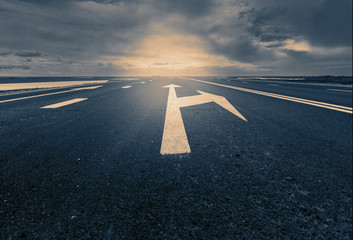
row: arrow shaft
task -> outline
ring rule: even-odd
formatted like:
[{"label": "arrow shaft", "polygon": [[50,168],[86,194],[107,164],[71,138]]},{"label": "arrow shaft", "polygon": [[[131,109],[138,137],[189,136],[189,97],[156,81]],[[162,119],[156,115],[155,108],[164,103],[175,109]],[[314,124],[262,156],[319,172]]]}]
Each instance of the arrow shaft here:
[{"label": "arrow shaft", "polygon": [[180,109],[178,105],[176,93],[174,87],[171,87],[169,91],[167,107],[166,112],[165,122],[162,140],[161,151],[159,152],[163,155],[166,154],[178,154],[189,153],[191,152],[186,133],[181,114]]}]

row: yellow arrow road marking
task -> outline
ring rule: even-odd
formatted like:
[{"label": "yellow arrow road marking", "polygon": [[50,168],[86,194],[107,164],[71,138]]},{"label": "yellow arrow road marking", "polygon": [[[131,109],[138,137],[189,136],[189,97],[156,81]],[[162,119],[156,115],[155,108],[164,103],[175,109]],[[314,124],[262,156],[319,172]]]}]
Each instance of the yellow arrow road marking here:
[{"label": "yellow arrow road marking", "polygon": [[168,102],[167,105],[165,121],[161,148],[160,152],[162,155],[167,154],[182,154],[191,152],[187,137],[180,110],[181,107],[186,107],[205,103],[214,102],[221,106],[227,110],[240,118],[245,121],[247,121],[224,97],[200,91],[198,91],[201,95],[186,97],[177,98],[175,87],[181,87],[176,85],[173,84],[162,87],[165,88],[169,88]]}]

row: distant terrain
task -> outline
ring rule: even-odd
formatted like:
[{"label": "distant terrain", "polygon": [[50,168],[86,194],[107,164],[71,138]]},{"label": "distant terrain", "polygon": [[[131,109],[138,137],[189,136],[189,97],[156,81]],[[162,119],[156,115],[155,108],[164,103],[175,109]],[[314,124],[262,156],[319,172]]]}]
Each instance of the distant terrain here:
[{"label": "distant terrain", "polygon": [[[340,76],[325,75],[321,76],[213,76],[201,77],[204,78],[227,78],[231,80],[267,80],[287,81],[296,82],[302,82],[325,83],[333,83],[348,84],[352,84],[352,76]],[[109,76],[42,76],[32,77],[34,76],[26,77],[18,77],[14,76],[2,77],[0,75],[0,83],[9,83],[32,82],[60,81],[71,81],[78,80],[76,81],[105,80],[135,80],[140,77],[131,76],[129,77]]]}]

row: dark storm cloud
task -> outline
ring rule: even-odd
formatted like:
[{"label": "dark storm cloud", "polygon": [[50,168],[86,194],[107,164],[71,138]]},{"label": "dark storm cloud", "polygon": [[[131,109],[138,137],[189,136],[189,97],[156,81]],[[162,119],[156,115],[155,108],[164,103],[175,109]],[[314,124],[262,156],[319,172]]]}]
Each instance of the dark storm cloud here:
[{"label": "dark storm cloud", "polygon": [[250,33],[257,37],[259,41],[263,42],[282,41],[286,40],[290,38],[292,33],[291,29],[289,29],[287,25],[282,24],[280,21],[276,21],[276,16],[281,15],[285,15],[286,11],[285,9],[279,7],[275,7],[271,8],[266,7],[262,9],[254,9],[254,8],[244,11],[239,14],[239,19],[244,19],[249,22],[247,29]]},{"label": "dark storm cloud", "polygon": [[54,61],[59,63],[72,64],[74,63],[74,61],[63,59],[65,58],[59,57],[54,60]]},{"label": "dark storm cloud", "polygon": [[27,70],[31,68],[29,66],[21,65],[0,65],[0,71],[3,70],[11,70],[16,69]]},{"label": "dark storm cloud", "polygon": [[351,46],[352,42],[352,0],[325,0],[309,1],[305,0],[287,1],[263,0],[261,1],[248,1],[249,9],[243,11],[240,16],[248,19],[250,24],[248,30],[262,41],[280,41],[297,36],[302,36],[307,39],[312,45],[327,46]]},{"label": "dark storm cloud", "polygon": [[[139,27],[145,20],[147,16],[139,15],[139,9],[132,5],[128,4],[124,4],[116,6],[107,6],[107,4],[100,4],[90,1],[85,2],[81,1],[51,1],[42,4],[42,1],[34,1],[36,4],[26,2],[14,1],[4,1],[2,9],[6,10],[0,17],[1,24],[0,31],[3,33],[0,39],[0,46],[4,48],[15,49],[19,46],[22,48],[45,52],[54,55],[79,59],[95,58],[100,55],[114,55],[121,52],[132,43],[137,40],[145,33],[144,29]],[[53,7],[52,4],[57,4],[61,8]]]},{"label": "dark storm cloud", "polygon": [[[302,70],[309,72],[314,68],[334,65],[338,67],[351,65],[352,29],[352,0],[318,0],[314,1],[300,0],[293,1],[271,0],[192,0],[75,0],[1,0],[0,5],[0,61],[8,61],[1,66],[14,66],[25,58],[32,58],[31,69],[37,69],[35,73],[49,71],[57,74],[61,71],[75,73],[83,69],[89,69],[93,75],[95,66],[99,75],[105,70],[112,72],[114,67],[120,72],[122,68],[115,66],[101,66],[96,63],[112,61],[108,57],[131,56],[142,40],[151,33],[151,25],[156,23],[164,25],[164,27],[180,34],[196,36],[205,43],[205,51],[211,54],[223,56],[230,60],[253,64],[260,69],[278,69],[289,72],[293,64]],[[306,42],[311,46],[320,48],[312,52],[308,52],[285,48],[288,40]],[[218,73],[225,69],[225,73],[231,72],[229,68],[214,67]],[[351,68],[345,72],[351,74]]]},{"label": "dark storm cloud", "polygon": [[[352,47],[352,2],[349,0],[328,0],[308,1],[304,0],[292,1],[264,0],[258,1],[239,1],[233,5],[228,4],[230,11],[237,8],[240,9],[239,13],[233,10],[233,14],[213,14],[202,18],[197,22],[190,22],[187,26],[193,33],[197,34],[208,42],[211,50],[215,54],[219,53],[231,59],[241,61],[252,63],[257,63],[266,60],[273,60],[275,48],[284,47],[286,40],[299,39],[309,42],[310,45],[314,46],[330,48],[337,47]],[[261,43],[268,43],[265,50]],[[227,5],[224,5],[222,10],[227,11]],[[217,19],[223,19],[219,23]]]},{"label": "dark storm cloud", "polygon": [[218,43],[212,40],[209,41],[211,48],[212,53],[216,54],[220,54],[229,58],[233,60],[249,63],[255,63],[262,60],[267,59],[273,58],[272,53],[261,48],[252,42],[247,38],[243,36],[243,39],[239,39],[225,43]]},{"label": "dark storm cloud", "polygon": [[5,57],[10,55],[13,53],[10,51],[0,51],[0,56],[1,56]]},{"label": "dark storm cloud", "polygon": [[159,10],[162,10],[162,13],[170,14],[172,13],[176,13],[180,14],[185,15],[192,18],[200,16],[203,16],[210,13],[215,5],[216,5],[214,0],[177,0],[179,1],[173,0],[155,0],[153,2],[155,6],[158,6]]},{"label": "dark storm cloud", "polygon": [[42,53],[37,51],[22,51],[14,54],[17,56],[24,57],[38,57],[42,56]]},{"label": "dark storm cloud", "polygon": [[74,2],[94,2],[102,4],[118,4],[120,3],[131,4],[140,2],[142,0],[48,0],[18,0],[20,1],[34,4],[43,5],[61,6],[61,7]]},{"label": "dark storm cloud", "polygon": [[[297,65],[305,59],[315,60],[315,62],[305,61],[307,69],[311,69],[310,65],[332,63],[329,59],[343,56],[340,52],[345,51],[350,58],[345,57],[346,65],[351,65],[352,29],[352,2],[348,0],[326,0],[308,1],[304,0],[292,1],[264,0],[254,0],[252,1],[222,1],[207,15],[192,21],[187,19],[181,22],[179,28],[198,35],[209,44],[209,51],[215,54],[219,54],[233,60],[256,64],[260,68],[269,62],[273,64],[272,69],[277,67],[283,68],[283,61],[291,65],[294,61]],[[310,46],[322,48],[313,53],[303,54],[301,49],[298,53],[293,49],[283,52],[288,40],[295,41],[306,41]],[[342,48],[339,52],[333,50],[332,54],[322,55],[319,51],[326,51]],[[284,59],[280,52],[284,53],[288,56]],[[352,69],[345,72],[351,74]]]},{"label": "dark storm cloud", "polygon": [[273,53],[265,48],[263,48],[254,41],[256,39],[247,31],[247,27],[249,24],[248,19],[243,19],[238,16],[239,9],[244,8],[244,4],[230,1],[218,2],[214,1],[208,5],[212,6],[209,14],[201,15],[197,18],[190,19],[186,14],[183,21],[177,22],[175,26],[181,31],[190,32],[197,35],[207,43],[209,52],[225,56],[230,59],[248,63],[256,63],[265,59],[273,59]]}]

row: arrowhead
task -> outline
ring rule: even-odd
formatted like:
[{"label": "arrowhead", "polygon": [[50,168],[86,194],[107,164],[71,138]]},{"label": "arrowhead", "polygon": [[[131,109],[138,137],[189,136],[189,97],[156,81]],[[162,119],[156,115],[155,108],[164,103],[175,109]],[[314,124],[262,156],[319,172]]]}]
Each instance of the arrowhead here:
[{"label": "arrowhead", "polygon": [[216,103],[225,109],[237,116],[243,120],[247,122],[247,119],[234,108],[227,99],[222,96],[212,94],[200,91],[196,91],[198,92],[202,95],[206,96],[213,100]]},{"label": "arrowhead", "polygon": [[164,86],[161,88],[171,88],[182,87],[177,85],[171,84],[169,85]]},{"label": "arrowhead", "polygon": [[218,95],[217,95],[205,92],[197,90],[197,92],[198,92],[202,95],[210,96],[211,97],[223,97]]}]

